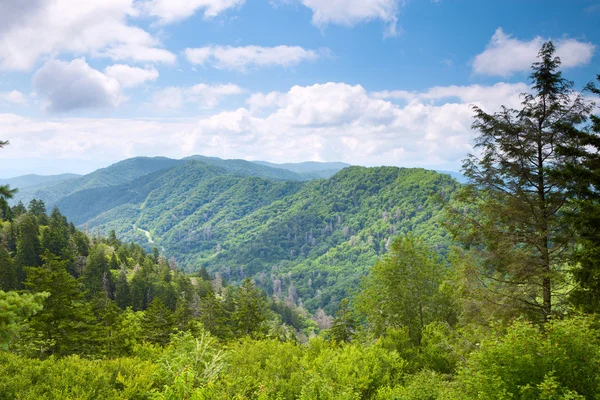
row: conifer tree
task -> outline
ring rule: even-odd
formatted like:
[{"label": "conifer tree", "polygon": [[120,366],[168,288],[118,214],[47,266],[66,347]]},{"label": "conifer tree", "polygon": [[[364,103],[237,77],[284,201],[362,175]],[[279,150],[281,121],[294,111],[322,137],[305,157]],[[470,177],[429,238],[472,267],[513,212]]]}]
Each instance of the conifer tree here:
[{"label": "conifer tree", "polygon": [[53,354],[64,355],[77,353],[84,354],[89,353],[93,335],[91,335],[92,320],[89,305],[84,299],[78,283],[66,270],[66,261],[59,260],[54,257],[48,257],[42,267],[27,268],[27,288],[33,292],[46,292],[51,294],[44,303],[44,308],[31,319],[28,334],[29,342],[35,345],[37,355],[44,356]]},{"label": "conifer tree", "polygon": [[[571,299],[576,305],[589,312],[600,312],[600,116],[590,115],[591,123],[584,129],[565,127],[567,133],[578,142],[578,146],[567,147],[559,146],[557,150],[566,156],[572,157],[572,161],[564,164],[558,171],[557,176],[564,181],[571,194],[575,199],[575,211],[567,215],[574,228],[577,235],[577,247],[572,262],[574,266],[572,273],[578,285],[571,294]],[[600,88],[592,83],[587,86],[587,90],[593,95],[600,96]],[[600,84],[600,74],[596,78]]]},{"label": "conifer tree", "polygon": [[0,290],[8,291],[15,290],[19,288],[17,273],[15,266],[9,254],[3,246],[0,246]]},{"label": "conifer tree", "polygon": [[41,266],[39,234],[39,229],[36,218],[26,213],[17,220],[19,234],[18,235],[16,246],[16,254],[14,260],[17,273],[17,278],[20,285],[25,279],[25,275],[24,268],[29,267]]},{"label": "conifer tree", "polygon": [[131,293],[128,281],[127,280],[127,276],[124,270],[120,270],[115,283],[115,300],[119,308],[123,309],[123,310],[130,306],[131,306]]},{"label": "conifer tree", "polygon": [[261,332],[263,323],[266,318],[266,306],[264,298],[260,291],[254,285],[249,278],[246,278],[241,286],[237,291],[235,295],[235,309],[232,318],[236,328],[236,332],[238,336],[243,336],[256,335]]},{"label": "conifer tree", "polygon": [[144,340],[150,343],[162,345],[168,344],[171,334],[174,333],[175,321],[172,312],[162,303],[160,299],[155,298],[144,313],[144,317],[142,321]]},{"label": "conifer tree", "polygon": [[[564,274],[561,270],[572,242],[572,231],[563,216],[570,197],[561,179],[555,177],[554,173],[561,165],[572,161],[572,157],[556,150],[558,145],[569,148],[579,146],[569,133],[585,120],[590,112],[590,106],[573,89],[573,84],[562,77],[559,58],[555,56],[555,48],[551,41],[542,46],[537,61],[532,66],[531,78],[532,82],[531,93],[525,94],[521,109],[505,108],[491,115],[476,106],[473,128],[480,133],[476,140],[477,154],[472,154],[464,161],[463,170],[470,183],[458,197],[465,207],[456,212],[456,224],[451,228],[455,237],[478,252],[481,261],[480,278],[490,290],[491,301],[505,304],[507,308],[526,313],[532,318],[543,321],[550,317],[555,306],[563,300],[555,296],[564,291]],[[473,211],[465,216],[463,210]]]},{"label": "conifer tree", "polygon": [[354,335],[358,325],[357,321],[352,314],[349,304],[348,299],[344,298],[341,302],[335,315],[332,327],[330,329],[333,340],[338,343],[350,342]]}]

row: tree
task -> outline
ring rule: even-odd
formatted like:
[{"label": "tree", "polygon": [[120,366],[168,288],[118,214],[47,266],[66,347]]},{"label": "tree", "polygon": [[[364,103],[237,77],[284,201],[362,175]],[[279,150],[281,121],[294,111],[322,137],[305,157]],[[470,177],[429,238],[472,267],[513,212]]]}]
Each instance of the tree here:
[{"label": "tree", "polygon": [[172,312],[156,297],[150,304],[148,308],[144,313],[142,324],[144,335],[144,340],[151,343],[165,345],[169,343],[170,335],[174,332],[175,322]]},{"label": "tree", "polygon": [[266,319],[266,305],[265,300],[261,292],[254,285],[249,278],[246,278],[241,286],[235,294],[235,310],[232,316],[238,336],[257,335],[263,327],[263,323]]},{"label": "tree", "polygon": [[454,322],[455,316],[453,309],[447,296],[439,290],[446,274],[446,268],[437,261],[436,257],[421,239],[408,235],[399,237],[392,243],[389,252],[374,265],[364,284],[364,288],[357,298],[357,304],[359,309],[365,316],[371,328],[376,335],[381,335],[389,328],[397,328],[406,327],[412,340],[418,345],[421,340],[423,328],[431,322],[438,321]]},{"label": "tree", "polygon": [[12,291],[6,292],[0,290],[0,350],[8,350],[9,345],[14,338],[18,336],[19,332],[26,328],[26,319],[40,311],[43,307],[43,301],[48,297],[49,293],[44,292],[31,294],[20,294]]},{"label": "tree", "polygon": [[83,287],[87,292],[87,297],[91,299],[93,297],[97,294],[101,293],[106,296],[112,298],[114,292],[113,287],[112,276],[110,272],[108,260],[105,253],[106,249],[104,244],[98,244],[91,249],[86,263],[82,278]]},{"label": "tree", "polygon": [[341,302],[335,315],[332,327],[330,329],[333,340],[338,343],[350,342],[354,336],[358,323],[352,314],[347,298],[344,298]]},{"label": "tree", "polygon": [[[571,299],[574,304],[589,312],[600,312],[600,116],[590,115],[591,123],[584,129],[572,129],[567,131],[580,146],[572,147],[559,146],[558,150],[566,156],[573,157],[573,161],[562,166],[557,175],[566,183],[570,193],[575,198],[576,212],[567,215],[575,230],[578,244],[572,261],[575,267],[572,271],[574,278],[578,285],[571,295]],[[590,83],[587,88],[592,94],[600,95],[600,88]],[[600,74],[596,77],[600,84]]]},{"label": "tree", "polygon": [[14,290],[18,289],[19,285],[17,274],[14,264],[9,254],[4,247],[0,246],[0,290],[6,290],[4,291]]},{"label": "tree", "polygon": [[19,232],[16,245],[16,254],[14,260],[17,273],[17,278],[20,285],[25,279],[24,268],[29,267],[41,266],[40,252],[39,229],[35,216],[26,214],[18,219],[17,223]]},{"label": "tree", "polygon": [[115,283],[115,300],[119,308],[124,310],[131,305],[131,293],[125,270],[120,270]]},{"label": "tree", "polygon": [[[1,218],[8,220],[12,220],[12,211],[8,205],[7,200],[12,198],[17,191],[17,189],[11,189],[9,185],[2,185],[0,188],[0,209],[2,212]],[[10,143],[8,141],[0,141],[0,148],[2,148]]]},{"label": "tree", "polygon": [[67,219],[60,212],[57,207],[54,207],[49,218],[48,229],[44,230],[43,233],[41,243],[44,250],[49,252],[54,255],[68,258],[72,255],[70,251],[70,234]]},{"label": "tree", "polygon": [[480,278],[490,290],[492,302],[517,305],[519,311],[541,320],[547,320],[557,303],[555,295],[563,289],[564,272],[562,268],[572,241],[572,231],[563,216],[570,197],[562,180],[553,173],[561,166],[574,158],[556,150],[558,145],[568,148],[579,146],[569,133],[585,120],[592,109],[573,89],[573,84],[562,77],[559,58],[555,56],[555,48],[551,41],[541,47],[539,61],[532,64],[532,93],[525,94],[521,110],[502,107],[501,111],[490,114],[476,106],[473,129],[479,132],[475,146],[480,155],[471,154],[463,163],[463,173],[469,180],[469,184],[457,197],[462,207],[454,207],[454,225],[450,227],[454,237],[478,253],[481,263]]},{"label": "tree", "polygon": [[27,277],[26,286],[33,292],[46,292],[51,294],[44,304],[44,308],[30,319],[30,329],[27,333],[27,342],[38,355],[64,355],[76,353],[85,354],[89,349],[89,345],[92,340],[90,333],[93,319],[88,303],[85,302],[77,280],[70,275],[66,269],[67,261],[61,261],[54,257],[50,257],[45,260],[43,267],[27,268]]}]

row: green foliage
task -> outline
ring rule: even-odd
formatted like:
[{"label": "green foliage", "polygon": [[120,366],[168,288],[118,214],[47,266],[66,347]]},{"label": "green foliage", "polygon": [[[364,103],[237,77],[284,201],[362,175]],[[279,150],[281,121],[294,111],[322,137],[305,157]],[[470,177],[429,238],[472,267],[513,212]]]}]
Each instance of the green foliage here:
[{"label": "green foliage", "polygon": [[91,320],[92,320],[90,305],[84,301],[83,293],[79,290],[79,283],[67,272],[66,265],[67,261],[62,261],[52,257],[46,259],[42,267],[27,267],[27,276],[26,287],[35,293],[45,292],[50,294],[44,304],[44,308],[30,319],[29,327],[17,344],[20,350],[31,355],[45,356],[54,354],[59,355],[78,354],[88,354],[93,341]]},{"label": "green foliage", "polygon": [[353,315],[352,311],[349,307],[349,300],[346,298],[341,302],[337,312],[336,312],[332,327],[330,329],[331,335],[333,340],[338,343],[350,342],[352,339],[358,326],[358,323],[356,319]]},{"label": "green foliage", "polygon": [[151,398],[152,391],[154,387],[153,374],[156,369],[156,365],[152,363],[133,358],[123,358],[112,360],[93,361],[74,356],[58,359],[51,357],[43,361],[30,359],[7,353],[0,353],[0,376],[11,379],[0,379],[0,398],[5,399],[33,400],[42,399],[124,399],[139,400]]},{"label": "green foliage", "polygon": [[525,95],[520,110],[503,107],[501,111],[489,114],[476,106],[473,128],[480,133],[475,142],[480,155],[470,155],[464,162],[464,173],[470,184],[456,197],[462,203],[451,209],[454,220],[451,225],[454,237],[480,254],[480,277],[490,289],[489,296],[493,302],[507,305],[506,309],[514,309],[514,303],[519,304],[522,312],[543,322],[563,302],[566,283],[563,269],[573,237],[572,230],[563,215],[569,210],[571,194],[566,190],[567,184],[555,173],[573,158],[559,151],[559,147],[577,148],[580,144],[569,134],[585,121],[591,110],[591,105],[573,91],[573,84],[562,77],[559,58],[555,56],[555,48],[551,41],[541,47],[538,61],[532,65],[532,92]]},{"label": "green foliage", "polygon": [[519,399],[538,399],[597,398],[600,394],[600,336],[590,318],[576,317],[570,319],[552,321],[546,324],[544,330],[525,322],[516,322],[508,331],[505,337],[489,338],[480,344],[480,350],[473,354],[457,376],[458,388],[458,397],[465,399],[477,398],[498,399],[510,398]]},{"label": "green foliage", "polygon": [[397,238],[392,244],[389,253],[376,263],[365,283],[363,291],[359,294],[358,301],[359,308],[366,317],[372,330],[377,335],[383,334],[387,328],[407,327],[409,335],[416,344],[420,344],[424,327],[433,321],[444,321],[452,324],[455,319],[455,312],[451,300],[440,288],[447,273],[446,267],[440,264],[435,256],[423,241],[409,235]]},{"label": "green foliage", "polygon": [[170,335],[174,332],[175,322],[172,312],[167,308],[165,306],[159,298],[155,298],[150,304],[144,315],[142,322],[143,335],[143,339],[148,342],[154,344],[159,344],[164,345],[169,343]]},{"label": "green foliage", "polygon": [[258,335],[264,331],[264,324],[266,317],[266,302],[262,294],[254,286],[248,277],[234,295],[235,309],[232,316],[235,327],[236,334],[239,336],[254,336]]},{"label": "green foliage", "polygon": [[0,350],[8,350],[10,343],[27,327],[26,320],[33,315],[40,311],[43,307],[43,302],[50,294],[45,292],[30,294],[20,294],[13,291],[5,292],[0,289]]}]

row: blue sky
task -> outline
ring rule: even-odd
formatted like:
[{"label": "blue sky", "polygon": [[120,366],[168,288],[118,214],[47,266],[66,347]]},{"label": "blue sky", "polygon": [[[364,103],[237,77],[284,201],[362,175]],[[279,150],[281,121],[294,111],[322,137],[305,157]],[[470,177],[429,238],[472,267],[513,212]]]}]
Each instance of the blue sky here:
[{"label": "blue sky", "polygon": [[472,103],[492,112],[502,105],[519,106],[519,94],[528,90],[529,67],[543,41],[552,39],[562,60],[564,74],[580,88],[600,72],[600,0],[491,1],[467,0],[92,0],[3,0],[0,4],[0,137],[12,143],[0,153],[0,178],[28,173],[49,174],[64,172],[85,173],[127,157],[160,155],[177,158],[195,154],[276,162],[339,161],[364,165],[390,165],[458,170],[476,135],[470,128]]}]

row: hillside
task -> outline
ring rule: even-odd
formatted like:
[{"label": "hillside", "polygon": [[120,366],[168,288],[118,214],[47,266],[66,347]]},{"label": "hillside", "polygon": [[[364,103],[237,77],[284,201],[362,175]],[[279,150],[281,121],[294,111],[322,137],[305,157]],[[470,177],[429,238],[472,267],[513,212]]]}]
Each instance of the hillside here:
[{"label": "hillside", "polygon": [[122,185],[81,190],[62,199],[56,203],[64,214],[77,224],[93,231],[109,232],[114,229],[120,238],[139,242],[147,248],[158,247],[169,258],[174,257],[182,268],[193,271],[203,266],[214,272],[219,272],[228,281],[236,283],[248,276],[255,278],[263,289],[291,302],[305,305],[312,310],[322,306],[331,312],[339,300],[352,290],[377,257],[385,252],[392,237],[398,234],[412,231],[424,237],[440,251],[446,248],[447,239],[435,220],[439,207],[436,196],[446,197],[458,187],[458,183],[448,176],[421,169],[349,167],[339,172],[331,178],[306,182],[273,180],[231,173],[224,169],[198,161],[190,160],[173,168],[157,171]]},{"label": "hillside", "polygon": [[191,272],[204,267],[233,283],[239,283],[246,277],[253,277],[267,293],[314,311],[320,307],[331,313],[342,298],[357,287],[361,278],[377,258],[385,252],[393,236],[411,231],[423,237],[442,254],[448,243],[436,220],[440,206],[437,197],[447,197],[460,185],[448,175],[422,169],[346,167],[327,179],[308,179],[307,174],[319,174],[342,167],[342,163],[261,164],[240,160],[224,160],[210,157],[194,156],[183,160],[163,158],[137,158],[126,160],[84,176],[65,180],[54,184],[25,187],[14,201],[26,200],[29,195],[45,200],[48,209],[57,206],[74,224],[95,233],[107,234],[113,229],[122,240],[138,242],[149,251],[155,246],[169,258],[175,258],[179,266]]}]

